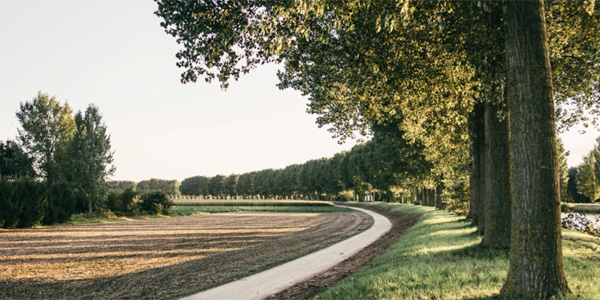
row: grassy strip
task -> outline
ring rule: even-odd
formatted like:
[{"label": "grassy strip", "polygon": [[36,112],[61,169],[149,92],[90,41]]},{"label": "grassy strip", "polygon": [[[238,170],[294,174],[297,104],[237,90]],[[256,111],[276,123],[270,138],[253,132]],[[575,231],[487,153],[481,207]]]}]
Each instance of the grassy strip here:
[{"label": "grassy strip", "polygon": [[[449,212],[437,211],[431,208],[398,204],[374,204],[378,205],[388,205],[390,209],[416,213],[426,213],[415,226],[410,229],[393,245],[380,256],[372,261],[367,266],[343,280],[320,295],[315,299],[483,299],[495,297],[500,290],[506,278],[508,266],[508,251],[486,249],[479,246],[481,239],[469,222]],[[575,294],[561,299],[600,299],[600,279],[596,276],[600,270],[600,261],[595,251],[600,248],[600,238],[595,237],[568,230],[563,230],[564,242],[565,269],[570,287]]]},{"label": "grassy strip", "polygon": [[588,203],[590,204],[580,203],[563,203],[562,205],[563,207],[567,207],[571,210],[575,212],[583,213],[587,213],[600,214],[600,205],[598,204],[594,204]]},{"label": "grassy strip", "polygon": [[247,212],[251,211],[258,212],[298,212],[311,213],[334,212],[348,212],[352,211],[351,209],[332,206],[191,206],[177,205],[171,208],[171,215],[176,215],[181,216],[205,213],[215,213],[238,212]]},{"label": "grassy strip", "polygon": [[310,206],[327,207],[331,207],[335,205],[331,202],[325,201],[279,201],[275,200],[253,201],[237,201],[233,200],[221,201],[213,201],[207,200],[205,201],[189,202],[175,201],[175,205],[180,206],[222,206],[220,207],[229,206],[233,206],[237,207],[244,206],[250,206],[254,207],[265,206],[273,207],[278,206],[297,206],[306,207]]},{"label": "grassy strip", "polygon": [[[171,216],[184,216],[205,213],[215,213],[236,212],[249,211],[272,212],[307,212],[311,213],[324,212],[345,212],[352,211],[349,209],[335,207],[332,202],[324,201],[315,201],[293,200],[281,201],[273,200],[251,201],[228,201],[176,202],[171,209],[171,213],[167,216],[161,215],[148,215],[118,216],[110,212],[106,213],[96,213],[91,216],[85,213],[75,214],[67,222],[46,226],[39,226],[40,228],[49,227],[79,225],[86,225],[127,221],[153,219],[163,218]],[[5,230],[0,228],[1,231]]]}]

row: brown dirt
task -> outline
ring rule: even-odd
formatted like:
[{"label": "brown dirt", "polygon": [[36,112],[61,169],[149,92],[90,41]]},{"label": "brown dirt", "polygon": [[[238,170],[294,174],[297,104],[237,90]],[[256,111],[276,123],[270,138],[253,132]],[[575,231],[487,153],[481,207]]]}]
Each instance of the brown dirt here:
[{"label": "brown dirt", "polygon": [[164,299],[192,293],[245,276],[269,265],[294,258],[309,251],[329,245],[367,228],[372,221],[365,214],[357,212],[341,213],[254,213],[247,212],[196,216],[90,225],[0,231],[0,299]]},{"label": "brown dirt", "polygon": [[387,217],[392,223],[392,229],[381,238],[360,252],[344,261],[333,268],[323,273],[319,274],[304,282],[299,283],[288,289],[272,296],[268,299],[293,299],[297,300],[308,299],[312,299],[318,294],[324,291],[330,286],[342,279],[350,275],[372,259],[376,257],[396,241],[404,232],[418,221],[420,215],[409,215],[396,211],[391,211],[387,209],[372,205],[366,206],[362,206],[358,203],[353,205],[348,205],[372,210]]}]

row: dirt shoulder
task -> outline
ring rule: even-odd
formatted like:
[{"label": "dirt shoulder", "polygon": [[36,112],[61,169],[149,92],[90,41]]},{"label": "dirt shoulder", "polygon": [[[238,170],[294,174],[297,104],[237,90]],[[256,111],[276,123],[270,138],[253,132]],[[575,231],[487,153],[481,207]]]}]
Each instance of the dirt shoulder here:
[{"label": "dirt shoulder", "polygon": [[270,299],[293,299],[297,300],[308,299],[312,299],[318,294],[345,277],[350,275],[372,259],[376,257],[396,241],[404,232],[418,221],[420,215],[409,215],[396,211],[391,211],[387,209],[372,205],[349,204],[346,206],[353,206],[371,210],[387,217],[392,223],[392,229],[381,238],[357,254],[339,264],[333,268],[306,281],[299,283],[288,289],[280,293],[271,296]]},{"label": "dirt shoulder", "polygon": [[218,285],[261,270],[265,267],[289,260],[344,239],[366,229],[372,220],[363,213],[351,212],[347,213],[238,213],[207,215],[105,224],[7,231],[0,232],[0,299],[164,299],[189,294]]}]

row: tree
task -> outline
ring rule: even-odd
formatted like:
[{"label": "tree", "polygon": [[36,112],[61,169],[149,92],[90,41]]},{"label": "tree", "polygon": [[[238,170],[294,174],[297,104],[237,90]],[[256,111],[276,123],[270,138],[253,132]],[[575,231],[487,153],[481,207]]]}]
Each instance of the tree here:
[{"label": "tree", "polygon": [[0,141],[0,177],[4,177],[10,179],[14,179],[22,177],[28,177],[35,178],[35,171],[33,168],[33,159],[27,155],[23,149],[18,144],[8,139],[6,142]]},{"label": "tree", "polygon": [[180,189],[181,194],[186,195],[190,195],[203,196],[208,194],[208,190],[207,185],[210,178],[203,176],[196,176],[194,177],[186,178],[181,182]]},{"label": "tree", "polygon": [[152,178],[150,180],[146,180],[138,182],[136,188],[138,192],[161,191],[169,195],[179,195],[180,193],[179,189],[180,185],[179,181],[175,180],[168,180]]},{"label": "tree", "polygon": [[137,182],[133,181],[117,181],[113,180],[111,181],[107,181],[107,183],[109,187],[109,189],[114,190],[123,190],[131,188],[134,192],[136,190]]},{"label": "tree", "polygon": [[577,181],[576,179],[577,187],[577,191],[589,198],[593,202],[600,197],[600,186],[599,179],[596,174],[596,160],[593,150],[585,155],[581,164],[577,168]]},{"label": "tree", "polygon": [[79,204],[81,208],[87,207],[88,213],[92,214],[93,210],[101,207],[108,191],[108,186],[106,182],[107,177],[115,172],[115,168],[111,164],[113,160],[113,154],[110,148],[110,137],[107,133],[107,127],[102,121],[102,117],[97,107],[90,104],[83,115],[80,110],[75,116],[76,131],[69,143],[64,157],[61,157],[63,171],[66,181],[70,183],[74,188],[80,202]]},{"label": "tree", "polygon": [[[546,290],[549,296],[568,291],[562,268],[562,256],[555,248],[560,249],[560,229],[556,213],[558,189],[557,178],[556,143],[550,130],[555,130],[553,94],[559,99],[574,99],[579,107],[594,107],[597,98],[598,50],[597,18],[592,19],[576,14],[579,3],[554,1],[549,7],[560,7],[552,11],[551,32],[559,32],[568,27],[560,25],[574,20],[587,28],[565,36],[553,35],[551,41],[561,49],[576,49],[584,54],[572,60],[561,60],[562,50],[553,52],[559,76],[570,76],[565,70],[578,70],[576,76],[589,75],[590,80],[579,80],[585,84],[563,85],[552,91],[548,47],[542,3],[528,1],[518,4],[508,1],[509,11],[498,25],[494,35],[486,36],[476,32],[485,24],[468,21],[479,14],[479,20],[486,20],[489,11],[499,12],[499,2],[410,1],[390,2],[383,1],[243,2],[214,2],[183,6],[175,1],[159,1],[158,15],[164,18],[163,28],[185,46],[178,55],[180,66],[186,68],[181,81],[195,81],[199,75],[208,80],[218,77],[224,87],[229,77],[236,78],[258,63],[273,61],[285,62],[285,69],[280,75],[281,87],[292,87],[311,97],[309,111],[320,115],[319,124],[331,124],[337,138],[351,137],[356,130],[365,131],[375,124],[389,120],[400,120],[407,140],[422,142],[426,159],[434,164],[433,174],[440,175],[462,169],[453,159],[466,148],[466,121],[479,98],[494,98],[487,90],[501,91],[505,81],[506,102],[483,99],[496,105],[502,102],[511,114],[508,121],[511,130],[519,128],[535,102],[532,95],[538,94],[542,111],[534,112],[535,120],[512,138],[510,148],[512,152],[511,171],[520,171],[511,184],[520,187],[519,193],[536,193],[549,190],[537,203],[530,197],[515,199],[498,198],[503,201],[519,203],[517,207],[533,205],[551,213],[538,217],[521,215],[516,223],[551,224],[552,231],[543,244],[553,241],[553,251],[544,256],[534,251],[529,257],[543,260],[554,255],[555,268],[535,269],[537,273],[528,274],[529,278],[555,280],[558,288]],[[487,46],[473,52],[466,51],[469,43],[487,40],[501,41],[501,52],[490,56]],[[534,29],[520,24],[514,9],[516,5],[523,5],[528,14],[537,17]],[[549,175],[539,177],[539,166],[524,165],[523,153],[528,145],[534,145],[530,158],[542,164]],[[540,84],[536,79],[531,86],[521,86],[518,80],[532,71],[540,71],[545,82]],[[503,289],[507,296],[517,292],[514,282],[523,279],[522,274],[511,268],[514,278]],[[478,68],[489,64],[488,57],[496,60],[501,68],[484,73]],[[360,192],[371,188],[362,184],[367,177],[360,176],[352,186]],[[531,181],[514,184],[524,176],[532,174],[538,179],[538,186]],[[539,227],[523,228],[512,231],[525,230],[519,241],[527,234],[535,234]],[[541,296],[545,292],[523,289],[524,293]],[[531,144],[531,134],[540,132],[540,139]],[[517,121],[512,121],[513,104],[516,111]],[[573,46],[580,37],[584,47]],[[593,42],[584,41],[587,33]],[[522,50],[536,50],[533,55]],[[578,97],[561,97],[570,93]],[[355,174],[364,175],[360,167]]]},{"label": "tree", "polygon": [[208,184],[209,192],[209,194],[220,199],[224,198],[224,194],[225,190],[224,190],[226,178],[226,176],[222,175],[218,175],[211,178]]},{"label": "tree", "polygon": [[563,140],[559,138],[557,140],[557,148],[559,159],[558,157],[559,165],[559,172],[560,192],[561,202],[574,202],[572,197],[568,190],[568,186],[569,176],[568,174],[569,170],[568,166],[567,159],[570,153],[569,151],[565,150]]},{"label": "tree", "polygon": [[588,197],[579,192],[577,184],[578,180],[578,168],[576,167],[571,167],[568,171],[568,178],[567,189],[570,196],[574,201],[576,203],[590,203],[591,201],[592,200]]},{"label": "tree", "polygon": [[63,105],[54,98],[56,97],[50,97],[46,94],[39,92],[37,96],[30,102],[21,103],[20,110],[16,114],[22,128],[18,129],[19,135],[19,140],[26,153],[32,157],[34,161],[34,167],[38,176],[45,179],[49,184],[59,180],[59,162],[57,158],[62,152],[66,151],[69,142],[75,132],[75,123],[72,117],[70,108],[67,104]]},{"label": "tree", "polygon": [[141,194],[140,199],[139,206],[142,211],[149,213],[158,215],[159,214],[163,214],[165,215],[169,213],[170,209],[173,205],[173,202],[169,200],[167,196],[164,192],[160,191],[152,191]]},{"label": "tree", "polygon": [[560,213],[560,200],[558,176],[558,166],[552,80],[545,20],[543,0],[537,1],[506,1],[504,10],[505,38],[507,65],[507,98],[510,111],[511,187],[513,202],[511,229],[511,245],[508,276],[500,294],[510,297],[543,298],[570,293],[565,276],[563,264]]},{"label": "tree", "polygon": [[237,187],[239,180],[240,175],[234,174],[232,174],[226,177],[224,184],[224,190],[226,194],[232,197],[237,197],[238,195]]}]

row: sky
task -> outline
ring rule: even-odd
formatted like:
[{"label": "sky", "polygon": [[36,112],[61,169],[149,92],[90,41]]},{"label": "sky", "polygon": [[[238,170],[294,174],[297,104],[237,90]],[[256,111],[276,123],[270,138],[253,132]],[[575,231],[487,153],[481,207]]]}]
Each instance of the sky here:
[{"label": "sky", "polygon": [[[280,91],[277,87],[276,65],[261,66],[230,85],[224,92],[217,83],[180,83],[181,69],[177,68],[175,55],[179,48],[174,38],[164,33],[158,17],[154,15],[156,3],[149,0],[89,0],[3,0],[0,6],[0,140],[16,139],[19,123],[15,115],[21,103],[32,100],[40,91],[67,103],[73,111],[84,110],[91,102],[99,108],[110,135],[116,169],[112,179],[138,181],[153,178],[182,180],[190,176],[242,173],[270,168],[279,168],[313,159],[332,156],[338,152],[350,149],[355,143],[351,141],[341,145],[326,130],[315,125],[316,116],[306,113],[307,98],[293,90]],[[575,129],[561,135],[570,154],[569,166],[577,166],[581,161],[581,157],[592,149],[600,132],[590,129],[585,136]]]}]

